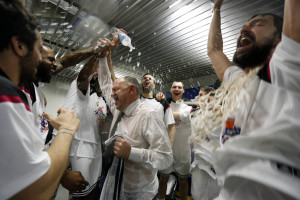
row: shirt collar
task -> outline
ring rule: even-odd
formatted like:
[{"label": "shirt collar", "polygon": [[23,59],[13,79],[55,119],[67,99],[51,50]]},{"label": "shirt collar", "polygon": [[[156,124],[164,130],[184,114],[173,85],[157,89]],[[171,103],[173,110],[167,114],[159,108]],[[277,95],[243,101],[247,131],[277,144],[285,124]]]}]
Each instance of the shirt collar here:
[{"label": "shirt collar", "polygon": [[135,108],[140,104],[141,104],[141,103],[140,99],[137,99],[137,100],[133,102],[123,111],[127,117],[128,116],[131,115]]},{"label": "shirt collar", "polygon": [[147,99],[154,99],[154,97],[150,98],[145,97],[142,95],[140,95],[140,98]]},{"label": "shirt collar", "polygon": [[181,99],[178,101],[177,102],[172,99],[170,100],[175,103],[180,103],[185,101],[182,99]]}]

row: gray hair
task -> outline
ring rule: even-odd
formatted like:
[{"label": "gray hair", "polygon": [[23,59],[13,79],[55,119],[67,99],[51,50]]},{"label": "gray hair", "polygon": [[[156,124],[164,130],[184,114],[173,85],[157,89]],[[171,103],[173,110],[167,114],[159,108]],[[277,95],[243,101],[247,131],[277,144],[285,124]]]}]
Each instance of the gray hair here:
[{"label": "gray hair", "polygon": [[124,78],[124,80],[128,83],[128,87],[131,83],[132,84],[135,86],[136,90],[136,96],[139,96],[140,94],[141,88],[139,87],[141,87],[137,79],[131,76],[126,76],[122,78]]}]

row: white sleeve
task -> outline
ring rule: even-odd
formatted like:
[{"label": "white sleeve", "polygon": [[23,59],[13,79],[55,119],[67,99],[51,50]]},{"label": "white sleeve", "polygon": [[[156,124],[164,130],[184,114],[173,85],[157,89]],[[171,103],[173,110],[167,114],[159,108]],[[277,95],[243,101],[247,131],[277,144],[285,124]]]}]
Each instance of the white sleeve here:
[{"label": "white sleeve", "polygon": [[111,74],[109,70],[106,57],[104,58],[100,58],[99,60],[98,75],[98,79],[100,87],[106,101],[107,106],[108,105],[111,112],[111,113],[115,113],[115,104],[114,100],[111,96],[112,88],[113,86],[113,82],[111,78]]},{"label": "white sleeve", "polygon": [[190,122],[191,120],[191,116],[192,108],[193,107],[189,106],[184,107],[186,108],[180,109],[179,113],[180,119],[182,122]]},{"label": "white sleeve", "polygon": [[276,85],[283,88],[299,93],[300,91],[300,43],[293,40],[282,34],[282,39],[276,48],[271,59],[270,64],[270,69],[272,84]]},{"label": "white sleeve", "polygon": [[225,71],[223,78],[223,83],[225,83],[229,82],[229,81],[237,78],[241,76],[242,76],[243,72],[244,71],[240,68],[236,66],[232,66],[228,68]]},{"label": "white sleeve", "polygon": [[76,104],[76,100],[78,91],[77,86],[77,79],[75,79],[71,84],[67,94],[65,98],[65,101],[63,105],[64,108],[70,109],[74,110]]},{"label": "white sleeve", "polygon": [[0,167],[0,199],[8,199],[36,181],[47,172],[50,167],[50,158],[47,152],[43,152],[44,144],[40,132],[36,129],[33,120],[33,116],[31,112],[26,110],[23,103],[0,102],[0,124],[1,128],[0,137],[0,156],[1,160]]},{"label": "white sleeve", "polygon": [[168,125],[175,124],[175,122],[172,110],[170,106],[169,105],[164,114],[164,122],[167,128],[168,128]]},{"label": "white sleeve", "polygon": [[143,121],[143,133],[144,137],[149,144],[150,145],[148,149],[145,149],[132,147],[130,153],[129,160],[138,163],[142,166],[148,169],[154,169],[161,170],[165,169],[171,165],[173,161],[173,155],[170,142],[165,127],[159,119],[157,112],[152,111],[147,115]]}]

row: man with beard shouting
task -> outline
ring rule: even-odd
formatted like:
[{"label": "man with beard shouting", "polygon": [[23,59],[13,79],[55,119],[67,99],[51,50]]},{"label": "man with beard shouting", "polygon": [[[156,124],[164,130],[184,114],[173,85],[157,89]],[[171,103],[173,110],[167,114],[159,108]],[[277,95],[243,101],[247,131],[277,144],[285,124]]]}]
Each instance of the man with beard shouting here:
[{"label": "man with beard shouting", "polygon": [[[243,26],[240,32],[240,35],[237,41],[237,48],[233,58],[233,63],[229,61],[223,51],[223,44],[220,23],[220,11],[223,0],[217,0],[214,4],[214,13],[211,24],[209,33],[207,50],[213,66],[218,77],[224,84],[229,82],[233,85],[237,85],[237,83],[234,79],[240,78],[247,75],[251,70],[255,69],[259,70],[257,74],[259,78],[270,83],[271,81],[269,62],[275,49],[281,38],[282,27],[283,19],[275,14],[267,13],[255,15]],[[241,133],[241,129],[243,126],[243,119],[231,114],[222,128],[222,143],[223,143],[230,138]],[[238,92],[232,92],[231,96],[237,95]],[[237,91],[240,91],[240,88],[236,88]],[[235,63],[238,66],[234,66]],[[232,91],[236,89],[231,89]]]},{"label": "man with beard shouting", "polygon": [[[252,17],[242,28],[237,43],[237,49],[233,58],[233,63],[229,61],[229,60],[223,51],[223,44],[221,32],[220,17],[220,11],[223,0],[216,0],[213,10],[214,12],[209,33],[207,51],[218,78],[223,82],[241,75],[242,71],[246,73],[252,68],[259,66],[263,66],[258,75],[264,80],[271,82],[268,68],[269,61],[277,45],[281,39],[282,25],[283,19],[280,17],[271,13],[258,14]],[[238,67],[233,66],[234,62]]]},{"label": "man with beard shouting", "polygon": [[[216,150],[214,157],[215,168],[219,184],[222,188],[219,199],[299,199],[300,170],[299,151],[299,135],[300,125],[298,120],[300,111],[299,93],[300,83],[300,59],[299,55],[300,47],[300,40],[299,33],[300,29],[299,18],[300,1],[296,0],[285,0],[282,41],[277,45],[280,38],[277,33],[282,28],[275,26],[277,19],[272,15],[258,15],[253,18],[242,28],[241,35],[238,41],[238,47],[235,56],[235,61],[240,65],[244,72],[242,77],[222,85],[218,95],[223,94],[222,120],[226,120],[226,128],[222,140],[224,144]],[[246,62],[247,54],[250,58],[250,49],[255,46],[266,46],[269,44],[269,53],[264,60],[257,60],[256,65],[252,62],[255,58]],[[256,75],[260,65],[264,65],[272,55],[269,68],[272,84],[266,82],[260,74]],[[228,75],[227,71],[230,67],[225,72],[224,78]],[[228,119],[233,116],[231,124]],[[217,1],[220,7],[222,1]],[[235,135],[234,139],[229,139]]]}]

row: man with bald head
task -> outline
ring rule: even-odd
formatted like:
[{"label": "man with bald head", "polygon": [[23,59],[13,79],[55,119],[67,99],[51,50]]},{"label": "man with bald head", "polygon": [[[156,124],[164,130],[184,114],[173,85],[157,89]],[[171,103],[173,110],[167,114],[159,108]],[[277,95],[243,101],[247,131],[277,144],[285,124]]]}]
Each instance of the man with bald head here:
[{"label": "man with bald head", "polygon": [[[40,88],[43,83],[50,83],[52,76],[56,74],[66,68],[74,65],[99,52],[103,49],[98,49],[98,51],[94,51],[94,46],[90,47],[86,49],[76,51],[56,60],[55,57],[55,53],[49,46],[43,45],[41,53],[42,60],[38,66],[36,75],[34,79],[30,81],[20,83],[19,86],[25,94],[29,100],[29,105],[33,114],[34,118],[34,122],[36,127],[40,133],[44,142],[47,144],[52,137],[52,133],[49,130],[49,124],[47,119],[42,115],[45,111],[47,102],[45,97]],[[70,193],[83,191],[89,183],[86,180],[82,175],[80,171],[70,170],[66,170],[62,177],[62,184]]]},{"label": "man with bald head", "polygon": [[83,50],[79,50],[71,53],[63,57],[56,60],[54,51],[50,47],[43,45],[42,51],[41,53],[42,57],[42,61],[39,65],[37,69],[37,73],[33,81],[34,82],[22,82],[19,86],[32,102],[28,102],[31,108],[34,115],[35,122],[45,141],[48,133],[48,121],[41,115],[45,112],[46,104],[47,104],[46,99],[44,95],[41,91],[39,87],[40,83],[50,83],[52,76],[57,73],[68,67],[75,65],[96,53],[94,50],[94,46]]},{"label": "man with bald head", "polygon": [[[124,171],[122,188],[119,197],[122,199],[139,199],[152,200],[157,193],[158,189],[157,170],[162,170],[170,166],[173,160],[171,145],[164,125],[156,111],[140,101],[140,85],[135,78],[128,76],[117,79],[113,83],[111,77],[106,58],[100,58],[98,73],[100,86],[108,105],[114,116],[109,137],[118,135],[114,144],[114,153],[115,157],[112,165],[113,167],[116,157],[124,160]],[[109,199],[109,193],[114,192],[109,183],[111,173],[112,167],[111,167],[102,191],[101,199]]]}]

